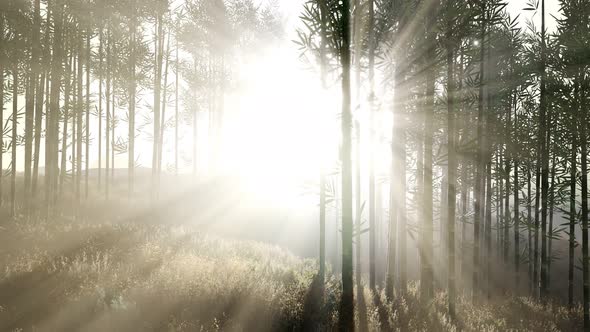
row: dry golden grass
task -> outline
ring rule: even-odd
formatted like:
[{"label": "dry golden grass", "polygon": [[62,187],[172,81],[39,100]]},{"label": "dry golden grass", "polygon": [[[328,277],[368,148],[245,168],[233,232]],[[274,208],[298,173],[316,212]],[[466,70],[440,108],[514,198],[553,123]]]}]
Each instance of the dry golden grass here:
[{"label": "dry golden grass", "polygon": [[[53,222],[11,222],[0,229],[0,240],[3,244],[0,259],[0,331],[7,331],[266,331],[335,330],[338,316],[339,283],[335,277],[329,276],[322,299],[313,283],[317,266],[315,261],[299,258],[280,248],[255,242],[223,239],[184,227],[108,223],[86,224],[62,220]],[[573,311],[554,304],[543,305],[529,298],[514,297],[475,306],[461,297],[458,302],[457,320],[451,321],[446,313],[446,296],[439,292],[431,302],[422,305],[419,300],[419,285],[411,283],[405,295],[388,302],[383,293],[373,295],[366,287],[363,292],[366,311],[357,306],[357,325],[361,315],[366,315],[366,326],[358,326],[363,331],[575,331],[581,329],[581,307]]]}]

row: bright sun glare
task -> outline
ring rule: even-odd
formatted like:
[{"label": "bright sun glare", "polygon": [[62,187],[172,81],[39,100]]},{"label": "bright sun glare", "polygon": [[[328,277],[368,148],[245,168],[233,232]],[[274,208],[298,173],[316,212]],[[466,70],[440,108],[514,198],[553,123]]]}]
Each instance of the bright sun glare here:
[{"label": "bright sun glare", "polygon": [[326,167],[330,167],[329,163],[336,157],[338,129],[336,123],[338,109],[328,99],[337,100],[336,96],[325,95],[322,91],[314,72],[301,69],[303,66],[293,54],[292,46],[287,45],[282,48],[274,49],[253,63],[244,64],[241,75],[246,84],[244,90],[228,97],[227,108],[231,113],[227,116],[224,131],[222,166],[225,172],[236,174],[248,183],[256,186],[256,193],[278,197],[285,202],[285,196],[291,197],[300,195],[303,184],[312,181],[317,182],[321,162]]}]

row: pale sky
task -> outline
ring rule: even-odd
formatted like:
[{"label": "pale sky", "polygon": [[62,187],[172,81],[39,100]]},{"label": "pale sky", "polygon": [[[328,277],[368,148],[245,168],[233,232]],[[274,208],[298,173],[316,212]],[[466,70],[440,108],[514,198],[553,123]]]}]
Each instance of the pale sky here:
[{"label": "pale sky", "polygon": [[[228,139],[227,145],[239,147],[239,151],[247,151],[246,146],[258,146],[257,155],[273,168],[285,168],[284,164],[274,165],[269,161],[285,160],[295,155],[298,160],[314,160],[319,155],[325,155],[325,147],[318,147],[315,143],[318,136],[332,136],[323,129],[309,125],[308,116],[312,117],[317,113],[316,106],[326,101],[319,102],[319,82],[317,74],[307,68],[298,58],[299,50],[293,41],[296,28],[300,23],[299,14],[306,0],[276,0],[284,16],[286,27],[286,34],[280,45],[271,45],[242,69],[249,89],[240,95],[227,97],[227,109],[236,108],[236,117],[228,120],[227,124],[236,135]],[[529,0],[508,0],[510,12],[514,15],[521,13],[520,21],[524,23],[526,19],[532,17],[531,11],[521,11]],[[137,149],[142,166],[149,166],[151,158],[151,142],[139,140]],[[548,28],[554,28],[555,21],[552,15],[559,15],[559,0],[546,0]],[[314,163],[298,164],[297,170],[302,173],[298,177],[315,176],[314,170],[318,167]],[[301,127],[306,127],[308,140],[282,139],[268,140],[268,137],[299,137]],[[246,119],[268,125],[261,125],[255,130],[247,130],[239,124]],[[333,114],[322,112],[327,118],[323,119],[323,123],[336,123],[337,105],[334,105]],[[127,155],[116,155],[116,167],[124,167],[127,163]],[[96,167],[96,152],[91,153],[91,167]],[[276,135],[276,130],[283,131],[288,130],[293,135]],[[207,140],[202,140],[201,152],[207,150]],[[261,170],[258,163],[248,168]],[[539,25],[540,13],[535,16],[535,22]],[[274,123],[270,124],[271,115],[275,116]],[[256,0],[261,3],[274,0]],[[235,148],[227,154],[236,154]],[[285,151],[290,151],[288,156],[282,155]],[[337,127],[328,130],[338,132]],[[22,163],[18,163],[17,167],[22,169]],[[251,139],[244,140],[243,136]],[[96,148],[93,143],[92,151]],[[190,150],[190,143],[186,148]]]},{"label": "pale sky", "polygon": [[[292,27],[297,23],[298,15],[306,0],[279,0],[279,3],[287,17],[289,25],[288,26]],[[528,2],[528,0],[508,0],[508,9],[513,16],[521,13],[521,17],[520,19],[524,24],[524,19],[532,17],[532,16],[530,11],[522,11]],[[548,28],[551,28],[555,26],[555,19],[550,15],[558,15],[559,11],[559,0],[546,0],[546,16]],[[535,18],[535,22],[539,22],[540,16],[540,7],[539,12]]]}]

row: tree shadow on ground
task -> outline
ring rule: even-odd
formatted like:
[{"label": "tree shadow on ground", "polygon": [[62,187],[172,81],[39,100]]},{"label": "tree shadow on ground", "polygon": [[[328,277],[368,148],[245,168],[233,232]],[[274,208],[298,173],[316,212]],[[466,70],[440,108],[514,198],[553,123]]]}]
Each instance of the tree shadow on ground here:
[{"label": "tree shadow on ground", "polygon": [[[359,331],[362,332],[368,331],[368,330],[367,307],[363,289],[360,289],[360,291],[357,291],[357,309],[359,320]],[[361,285],[357,285],[357,287],[362,287]]]},{"label": "tree shadow on ground", "polygon": [[371,293],[373,297],[373,303],[375,306],[377,310],[378,317],[380,325],[383,331],[392,331],[391,326],[389,322],[389,315],[388,310],[385,303],[384,304],[380,296],[380,293],[376,292],[371,292]]},{"label": "tree shadow on ground", "polygon": [[315,274],[305,296],[302,320],[300,328],[300,331],[323,331],[322,328],[322,312],[324,301],[325,285],[319,274]]}]

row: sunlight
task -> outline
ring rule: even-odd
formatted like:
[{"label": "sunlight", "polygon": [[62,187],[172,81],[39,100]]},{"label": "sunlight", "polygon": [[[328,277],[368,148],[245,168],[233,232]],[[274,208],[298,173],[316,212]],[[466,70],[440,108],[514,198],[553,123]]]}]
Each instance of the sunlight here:
[{"label": "sunlight", "polygon": [[274,201],[279,202],[297,201],[306,182],[318,182],[320,165],[331,166],[336,157],[337,147],[338,127],[334,120],[338,111],[334,106],[337,96],[334,92],[324,93],[314,73],[301,69],[301,63],[289,52],[290,45],[282,49],[274,50],[252,63],[244,64],[241,74],[246,86],[236,95],[228,97],[227,104],[232,111],[228,114],[224,131],[222,164],[226,172],[237,174],[247,182],[255,185],[256,193]]},{"label": "sunlight", "polygon": [[0,331],[590,331],[590,293],[588,177],[590,102],[590,39],[590,0],[152,0],[0,0],[0,185]]}]

